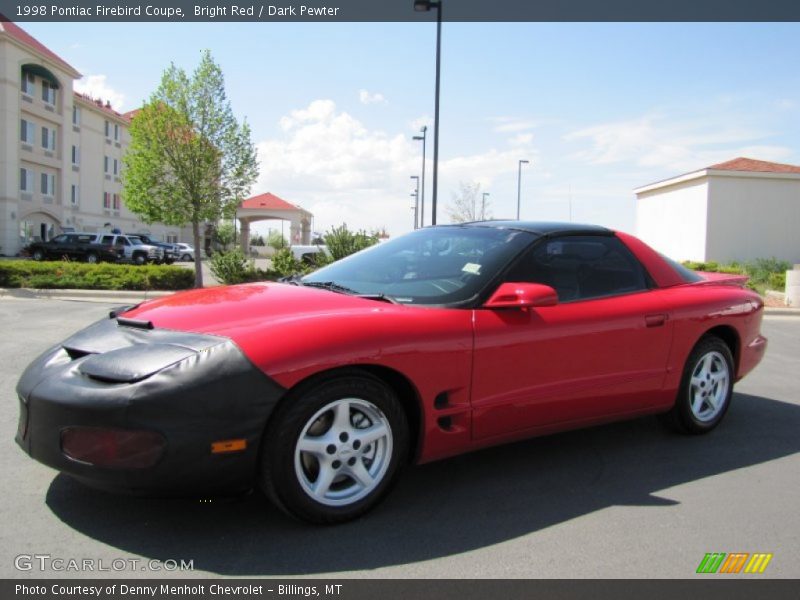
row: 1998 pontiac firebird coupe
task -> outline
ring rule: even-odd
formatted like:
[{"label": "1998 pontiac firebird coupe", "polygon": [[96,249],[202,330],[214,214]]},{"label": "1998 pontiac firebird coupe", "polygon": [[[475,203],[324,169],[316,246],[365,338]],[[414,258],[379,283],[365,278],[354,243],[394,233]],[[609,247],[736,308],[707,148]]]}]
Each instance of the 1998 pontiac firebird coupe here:
[{"label": "1998 pontiac firebird coupe", "polygon": [[44,353],[27,368],[17,385],[21,414],[16,442],[34,458],[87,483],[111,489],[153,493],[238,491],[259,485],[276,505],[295,517],[318,523],[338,523],[364,514],[386,494],[405,462],[422,463],[509,441],[658,412],[687,434],[706,433],[719,424],[729,407],[734,383],[759,364],[767,345],[759,330],[764,306],[758,295],[743,288],[743,278],[697,274],[663,257],[634,237],[592,225],[492,221],[422,229],[368,249],[290,283],[263,283],[191,291],[118,310]]}]

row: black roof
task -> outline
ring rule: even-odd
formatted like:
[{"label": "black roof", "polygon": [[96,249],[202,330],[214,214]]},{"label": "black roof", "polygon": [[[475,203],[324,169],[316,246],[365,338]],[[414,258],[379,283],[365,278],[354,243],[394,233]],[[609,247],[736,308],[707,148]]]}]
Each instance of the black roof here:
[{"label": "black roof", "polygon": [[596,225],[565,222],[529,221],[505,220],[489,220],[465,223],[461,224],[465,226],[484,227],[492,227],[506,229],[513,229],[525,231],[539,235],[568,234],[609,234],[613,231],[604,227]]}]

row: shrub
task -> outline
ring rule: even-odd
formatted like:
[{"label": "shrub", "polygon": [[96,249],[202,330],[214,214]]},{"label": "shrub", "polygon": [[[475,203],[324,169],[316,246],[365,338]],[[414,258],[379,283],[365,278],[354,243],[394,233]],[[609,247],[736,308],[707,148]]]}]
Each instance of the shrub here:
[{"label": "shrub", "polygon": [[698,271],[714,272],[745,275],[749,276],[747,287],[763,295],[767,289],[782,291],[785,287],[785,271],[791,269],[791,264],[786,261],[782,261],[773,257],[765,259],[761,258],[744,263],[733,262],[726,264],[721,264],[712,261],[704,262],[687,261],[683,263],[687,268]]},{"label": "shrub", "polygon": [[0,286],[12,288],[23,287],[41,289],[86,289],[109,290],[178,290],[191,288],[194,283],[194,274],[192,270],[176,266],[158,265],[139,266],[108,263],[92,264],[63,261],[51,261],[41,262],[21,260],[16,261],[0,261]]},{"label": "shrub", "polygon": [[272,258],[272,271],[280,277],[287,277],[304,272],[303,265],[294,256],[292,252],[289,248],[282,248],[275,253]]},{"label": "shrub", "polygon": [[222,283],[230,285],[254,281],[258,279],[258,275],[254,266],[254,261],[245,257],[241,249],[238,247],[228,251],[215,253],[211,258],[209,264],[210,269],[215,278]]},{"label": "shrub", "polygon": [[340,227],[334,227],[325,234],[324,239],[328,252],[333,260],[336,261],[375,244],[378,242],[377,237],[371,235],[362,230],[355,232],[350,231],[344,222]]}]

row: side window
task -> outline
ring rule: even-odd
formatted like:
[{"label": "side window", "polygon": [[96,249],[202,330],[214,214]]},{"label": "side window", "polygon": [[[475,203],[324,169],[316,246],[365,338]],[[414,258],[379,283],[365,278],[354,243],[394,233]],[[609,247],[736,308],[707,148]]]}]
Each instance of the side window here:
[{"label": "side window", "polygon": [[112,235],[103,235],[101,243],[104,244],[112,245],[114,241],[114,236]]},{"label": "side window", "polygon": [[66,243],[68,240],[67,235],[59,235],[51,240],[52,242],[57,243]]},{"label": "side window", "polygon": [[561,302],[575,301],[629,293],[648,289],[646,274],[638,261],[617,237],[611,236],[565,236],[541,241],[514,267],[507,277],[507,281],[524,281],[546,284],[555,289]]}]

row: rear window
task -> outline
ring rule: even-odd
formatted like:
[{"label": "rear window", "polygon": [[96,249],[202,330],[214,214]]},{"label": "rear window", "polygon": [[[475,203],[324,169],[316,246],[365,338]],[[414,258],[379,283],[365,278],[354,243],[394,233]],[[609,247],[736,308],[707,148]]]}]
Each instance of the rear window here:
[{"label": "rear window", "polygon": [[701,281],[704,279],[694,271],[662,254],[660,256],[674,269],[685,282],[690,283]]}]

